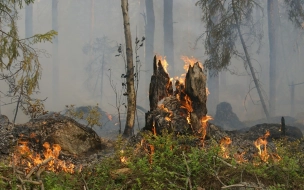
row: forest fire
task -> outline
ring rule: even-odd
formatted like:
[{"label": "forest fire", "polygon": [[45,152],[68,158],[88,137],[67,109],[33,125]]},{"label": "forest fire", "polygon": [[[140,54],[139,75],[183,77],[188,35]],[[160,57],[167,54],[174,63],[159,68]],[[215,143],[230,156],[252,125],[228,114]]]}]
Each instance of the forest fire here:
[{"label": "forest fire", "polygon": [[120,162],[124,164],[127,163],[127,159],[125,155],[124,154],[124,150],[121,150],[120,153]]},{"label": "forest fire", "polygon": [[29,146],[29,141],[25,140],[22,140],[22,136],[21,135],[21,139],[18,140],[18,145],[15,151],[12,162],[13,165],[21,167],[25,169],[26,173],[28,173],[34,169],[38,170],[37,169],[43,166],[46,170],[56,172],[63,171],[69,173],[74,173],[74,164],[63,161],[58,158],[61,150],[61,146],[58,144],[53,144],[52,146],[47,142],[46,141],[43,145],[44,149],[43,155],[33,151]]},{"label": "forest fire", "polygon": [[224,137],[220,140],[221,156],[224,158],[228,158],[230,157],[229,154],[228,146],[232,143],[232,139],[231,141],[230,137]]},{"label": "forest fire", "polygon": [[207,122],[210,120],[212,120],[212,117],[208,115],[207,115],[201,119],[202,126],[201,127],[201,131],[200,129],[199,133],[202,133],[202,137],[201,141],[203,145],[207,132]]},{"label": "forest fire", "polygon": [[263,162],[267,162],[269,158],[269,155],[267,151],[267,146],[268,142],[267,139],[270,135],[270,133],[271,132],[267,131],[266,132],[263,136],[258,138],[254,143],[254,144],[258,150],[258,154],[261,159]]},{"label": "forest fire", "polygon": [[157,60],[160,60],[165,71],[166,72],[168,73],[167,69],[169,64],[167,63],[165,55],[164,57],[163,57],[159,55],[156,55]]}]

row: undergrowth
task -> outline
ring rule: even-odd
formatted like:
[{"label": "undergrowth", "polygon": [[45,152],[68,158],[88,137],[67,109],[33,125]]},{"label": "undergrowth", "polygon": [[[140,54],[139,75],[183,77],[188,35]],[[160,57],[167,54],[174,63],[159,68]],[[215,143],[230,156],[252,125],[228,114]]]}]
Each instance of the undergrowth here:
[{"label": "undergrowth", "polygon": [[[208,140],[208,146],[203,147],[195,146],[197,138],[189,136],[175,136],[171,134],[164,133],[163,136],[157,136],[150,133],[143,133],[140,142],[132,143],[126,143],[123,138],[118,138],[115,148],[115,153],[110,157],[102,159],[99,163],[74,174],[45,172],[41,176],[45,189],[49,190],[86,189],[92,190],[95,189],[159,189],[219,189],[226,187],[238,185],[242,185],[248,189],[253,189],[259,187],[263,189],[277,190],[284,189],[304,189],[304,172],[303,168],[304,160],[304,154],[301,148],[302,140],[291,142],[283,139],[275,142],[280,160],[271,159],[266,163],[257,158],[254,162],[249,162],[240,163],[234,159],[231,152],[230,158],[226,159],[221,157],[221,149],[216,141]],[[20,182],[10,167],[0,164],[0,189],[19,189]],[[23,186],[27,189],[40,189],[39,185],[27,184],[26,182]]]}]

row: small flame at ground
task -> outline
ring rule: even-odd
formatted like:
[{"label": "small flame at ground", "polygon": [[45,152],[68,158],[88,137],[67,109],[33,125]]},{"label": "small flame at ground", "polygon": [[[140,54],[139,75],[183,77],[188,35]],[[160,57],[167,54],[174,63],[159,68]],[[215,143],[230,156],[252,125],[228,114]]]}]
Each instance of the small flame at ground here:
[{"label": "small flame at ground", "polygon": [[228,146],[232,143],[232,139],[231,141],[230,137],[223,137],[220,141],[221,152],[221,156],[224,158],[228,158],[230,157],[229,154]]},{"label": "small flame at ground", "polygon": [[[38,153],[36,153],[30,149],[28,145],[29,143],[28,141],[22,140],[18,140],[18,145],[13,158],[13,164],[18,166],[25,166],[26,168],[25,167],[26,172],[29,172],[32,168],[41,164],[45,160],[52,158],[49,162],[47,162],[46,170],[55,172],[62,171],[70,173],[74,173],[74,164],[68,164],[64,161],[58,159],[61,149],[60,145],[58,144],[53,144],[52,148],[51,145],[47,142],[46,141],[43,145],[44,149],[45,149],[43,153],[43,159],[42,156]],[[36,136],[31,134],[31,138]]]},{"label": "small flame at ground", "polygon": [[126,155],[125,157],[124,154],[124,150],[121,150],[120,153],[121,153],[120,160],[121,163],[126,163],[127,161]]},{"label": "small flame at ground", "polygon": [[267,151],[267,143],[268,145],[267,139],[270,135],[270,133],[271,132],[267,131],[266,132],[263,136],[258,138],[254,143],[254,144],[258,150],[258,153],[260,157],[263,162],[267,162],[269,158],[269,155]]},{"label": "small flame at ground", "polygon": [[200,131],[199,129],[199,133],[202,133],[202,138],[201,140],[203,146],[205,138],[207,131],[207,123],[208,121],[213,119],[211,116],[207,115],[205,116],[201,119],[202,126]]},{"label": "small flame at ground", "polygon": [[236,153],[235,152],[234,157],[238,163],[243,163],[248,161],[248,160],[244,158],[244,156],[246,152],[241,152],[243,153]]}]

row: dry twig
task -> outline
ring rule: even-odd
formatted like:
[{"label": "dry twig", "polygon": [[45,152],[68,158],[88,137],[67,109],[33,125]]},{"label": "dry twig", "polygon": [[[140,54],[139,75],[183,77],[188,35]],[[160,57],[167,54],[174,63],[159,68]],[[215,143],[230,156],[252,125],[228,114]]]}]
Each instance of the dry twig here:
[{"label": "dry twig", "polygon": [[252,188],[257,189],[262,189],[262,187],[253,186],[245,184],[241,184],[243,183],[239,184],[235,184],[221,187],[221,189],[226,189],[238,187]]},{"label": "dry twig", "polygon": [[212,156],[215,158],[219,160],[223,163],[230,167],[232,167],[232,168],[236,169],[236,167],[230,164],[224,160],[216,156]]},{"label": "dry twig", "polygon": [[30,172],[26,175],[26,179],[29,179],[32,174],[38,169],[42,166],[46,164],[50,161],[53,160],[53,157],[48,157],[50,158],[45,159],[42,163],[32,168]]}]

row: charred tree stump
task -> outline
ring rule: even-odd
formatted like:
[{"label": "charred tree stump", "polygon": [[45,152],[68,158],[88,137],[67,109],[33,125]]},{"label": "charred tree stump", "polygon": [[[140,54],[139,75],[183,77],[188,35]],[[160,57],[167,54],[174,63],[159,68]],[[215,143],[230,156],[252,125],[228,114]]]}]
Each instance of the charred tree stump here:
[{"label": "charred tree stump", "polygon": [[207,101],[206,86],[206,76],[203,72],[202,68],[200,67],[198,62],[191,66],[190,64],[188,71],[186,75],[185,84],[185,92],[190,98],[192,102],[192,107],[193,111],[191,113],[191,118],[190,116],[192,126],[195,131],[197,131],[201,128],[202,124],[202,119],[206,116],[207,112],[206,101]]},{"label": "charred tree stump", "polygon": [[176,81],[175,85],[176,89],[173,93],[172,83],[168,74],[163,67],[161,61],[157,61],[156,57],[155,55],[153,65],[154,65],[153,73],[151,80],[149,93],[150,109],[146,114],[146,124],[144,130],[149,130],[158,134],[160,134],[162,130],[166,129],[170,132],[173,132],[181,134],[189,134],[197,133],[201,128],[202,124],[202,120],[207,114],[206,102],[207,98],[206,91],[206,77],[198,63],[193,64],[193,66],[189,66],[188,72],[186,76],[185,84]]},{"label": "charred tree stump", "polygon": [[172,81],[171,83],[169,75],[165,70],[160,60],[157,64],[157,59],[155,55],[154,59],[153,64],[153,74],[151,77],[151,79],[149,91],[150,111],[152,111],[156,109],[160,100],[173,94]]}]

